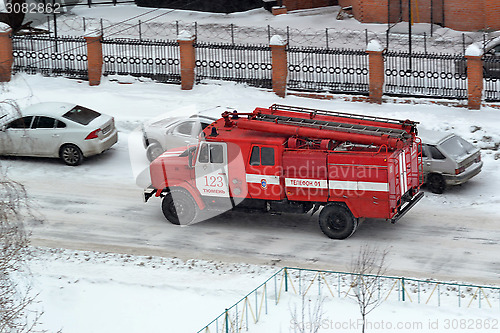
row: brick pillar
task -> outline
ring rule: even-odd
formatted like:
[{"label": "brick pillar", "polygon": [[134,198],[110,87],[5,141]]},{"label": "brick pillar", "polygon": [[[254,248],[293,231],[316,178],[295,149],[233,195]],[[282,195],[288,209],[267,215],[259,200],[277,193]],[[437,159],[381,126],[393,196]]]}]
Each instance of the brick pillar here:
[{"label": "brick pillar", "polygon": [[12,29],[4,23],[0,23],[0,82],[9,82],[11,78],[12,67],[13,61],[13,57],[12,42],[10,36]]},{"label": "brick pillar", "polygon": [[288,68],[286,46],[286,42],[280,36],[276,35],[271,38],[270,43],[271,50],[272,56],[272,86],[273,90],[278,96],[282,97],[286,97],[286,91]]},{"label": "brick pillar", "polygon": [[287,8],[284,6],[273,6],[272,9],[272,14],[276,16],[278,15],[287,14]]},{"label": "brick pillar", "polygon": [[186,31],[182,31],[178,37],[178,41],[180,49],[181,80],[181,90],[190,90],[193,88],[195,80],[195,73],[196,57],[194,45],[195,39],[193,35]]},{"label": "brick pillar", "polygon": [[85,39],[87,43],[87,54],[88,70],[89,86],[95,86],[100,84],[102,73],[103,60],[102,45],[101,40],[103,36],[86,36]]},{"label": "brick pillar", "polygon": [[480,109],[481,105],[482,98],[483,84],[483,65],[482,61],[483,51],[481,45],[472,44],[466,49],[465,56],[467,60],[467,67],[468,89],[468,105],[469,109]]},{"label": "brick pillar", "polygon": [[382,103],[383,88],[385,80],[385,74],[383,54],[382,55],[383,49],[378,41],[373,40],[369,42],[367,48],[367,52],[369,56],[369,96],[370,102],[380,104]]}]

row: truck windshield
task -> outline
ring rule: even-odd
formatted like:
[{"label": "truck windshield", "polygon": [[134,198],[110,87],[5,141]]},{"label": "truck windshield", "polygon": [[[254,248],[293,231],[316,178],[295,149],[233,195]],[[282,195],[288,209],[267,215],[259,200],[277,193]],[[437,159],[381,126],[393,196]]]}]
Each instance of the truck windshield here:
[{"label": "truck windshield", "polygon": [[444,151],[445,151],[451,156],[455,158],[462,157],[471,154],[475,150],[474,146],[462,138],[457,136],[453,136],[444,142],[440,145]]}]

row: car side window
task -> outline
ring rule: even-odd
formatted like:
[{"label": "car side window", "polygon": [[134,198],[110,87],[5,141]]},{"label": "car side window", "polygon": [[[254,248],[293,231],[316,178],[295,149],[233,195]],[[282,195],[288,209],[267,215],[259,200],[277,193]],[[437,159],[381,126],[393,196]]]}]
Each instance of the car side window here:
[{"label": "car side window", "polygon": [[15,120],[8,124],[6,128],[9,129],[26,129],[30,128],[31,123],[33,118],[33,116],[24,116],[26,117],[19,118]]},{"label": "car side window", "polygon": [[66,124],[63,122],[59,120],[57,120],[56,127],[57,128],[66,128]]},{"label": "car side window", "polygon": [[41,116],[37,116],[34,121],[32,127],[34,129],[50,129],[54,128],[56,120],[53,118]]},{"label": "car side window", "polygon": [[193,125],[195,123],[191,122],[185,122],[176,126],[175,130],[174,131],[175,133],[183,135],[190,136],[192,131]]},{"label": "car side window", "polygon": [[422,158],[423,157],[427,157],[426,150],[426,148],[422,145],[418,145],[418,153],[421,153]]},{"label": "car side window", "polygon": [[434,146],[427,146],[427,147],[429,150],[430,154],[432,158],[432,159],[441,160],[446,159],[446,157]]}]

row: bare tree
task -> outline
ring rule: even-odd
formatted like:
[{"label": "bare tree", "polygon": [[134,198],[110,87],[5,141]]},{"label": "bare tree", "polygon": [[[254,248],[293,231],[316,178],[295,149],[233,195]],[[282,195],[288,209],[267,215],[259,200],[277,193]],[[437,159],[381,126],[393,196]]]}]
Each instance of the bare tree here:
[{"label": "bare tree", "polygon": [[[33,303],[35,297],[31,292],[30,283],[21,283],[19,278],[26,270],[25,262],[30,253],[28,235],[24,226],[24,218],[35,217],[34,212],[30,209],[30,204],[25,187],[21,184],[9,178],[7,172],[0,163],[0,332],[17,333],[34,332],[40,313],[33,312],[28,309],[29,305]],[[3,110],[6,104],[18,110],[17,103],[10,101],[1,101],[0,110]]]},{"label": "bare tree", "polygon": [[380,305],[382,301],[379,290],[380,286],[380,277],[386,273],[387,267],[386,258],[389,252],[387,249],[381,251],[378,249],[366,245],[361,247],[357,257],[353,258],[351,262],[351,272],[354,273],[351,277],[351,293],[348,294],[357,301],[362,319],[362,332],[365,333],[367,315]]},{"label": "bare tree", "polygon": [[291,316],[292,318],[291,322],[294,333],[317,333],[321,326],[322,318],[324,314],[323,308],[324,298],[319,296],[313,301],[311,298],[307,297],[306,292],[302,292],[300,296],[301,296],[301,301],[298,313],[296,304],[291,312]]}]

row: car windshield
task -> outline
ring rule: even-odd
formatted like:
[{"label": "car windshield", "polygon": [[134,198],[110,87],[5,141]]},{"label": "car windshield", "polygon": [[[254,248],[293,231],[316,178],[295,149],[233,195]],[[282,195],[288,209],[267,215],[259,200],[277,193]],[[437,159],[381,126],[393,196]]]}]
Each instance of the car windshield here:
[{"label": "car windshield", "polygon": [[93,120],[101,115],[100,113],[84,107],[78,105],[63,115],[63,117],[70,120],[78,123],[82,125],[87,125]]},{"label": "car windshield", "polygon": [[451,156],[456,158],[465,156],[471,154],[475,150],[474,146],[462,138],[457,136],[453,136],[445,141],[440,145],[443,149],[445,151]]}]

